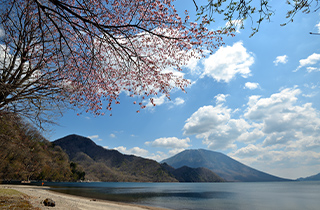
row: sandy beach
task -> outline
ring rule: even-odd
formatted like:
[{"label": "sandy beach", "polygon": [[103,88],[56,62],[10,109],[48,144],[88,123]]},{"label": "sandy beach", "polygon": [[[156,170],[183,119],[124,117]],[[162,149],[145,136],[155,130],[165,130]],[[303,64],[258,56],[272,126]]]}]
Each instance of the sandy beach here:
[{"label": "sandy beach", "polygon": [[[88,210],[143,210],[147,209],[152,210],[164,210],[164,208],[160,208],[144,206],[123,203],[107,201],[103,200],[96,200],[88,198],[59,193],[51,191],[48,191],[49,187],[21,185],[10,185],[4,184],[6,185],[0,185],[0,188],[17,190],[18,191],[28,195],[27,199],[36,209],[67,210],[79,210],[77,209]],[[50,198],[55,201],[55,207],[48,207],[44,206],[43,202],[46,198]]]}]

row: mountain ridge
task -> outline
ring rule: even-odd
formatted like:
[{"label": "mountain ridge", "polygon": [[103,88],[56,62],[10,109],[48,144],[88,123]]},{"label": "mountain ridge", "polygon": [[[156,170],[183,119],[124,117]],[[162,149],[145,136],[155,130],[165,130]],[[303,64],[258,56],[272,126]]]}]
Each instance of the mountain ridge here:
[{"label": "mountain ridge", "polygon": [[[196,169],[189,167],[185,167],[182,169],[175,169],[167,165],[158,163],[154,160],[144,158],[131,155],[126,155],[112,149],[106,149],[94,143],[91,139],[74,134],[72,134],[54,141],[53,143],[61,147],[69,156],[70,160],[79,164],[86,172],[86,178],[90,180],[101,181],[126,182],[204,182],[220,182],[224,180],[208,169]],[[181,171],[184,171],[184,176],[181,176]]]},{"label": "mountain ridge", "polygon": [[68,155],[71,160],[79,164],[86,172],[86,178],[90,180],[101,181],[128,182],[177,182],[177,180],[165,171],[161,167],[155,160],[145,159],[131,155],[124,155],[116,150],[106,149],[94,143],[91,139],[77,135],[72,134],[54,141],[53,143],[61,147]]},{"label": "mountain ridge", "polygon": [[320,181],[320,173],[306,177],[301,177],[296,180],[299,181]]},{"label": "mountain ridge", "polygon": [[191,168],[201,167],[208,168],[219,176],[227,181],[253,182],[262,181],[289,181],[289,179],[280,178],[252,168],[241,163],[235,160],[230,157],[219,152],[201,149],[189,149],[181,152],[165,160],[161,161],[161,164],[165,162],[175,168],[179,168],[183,166],[193,167]]}]

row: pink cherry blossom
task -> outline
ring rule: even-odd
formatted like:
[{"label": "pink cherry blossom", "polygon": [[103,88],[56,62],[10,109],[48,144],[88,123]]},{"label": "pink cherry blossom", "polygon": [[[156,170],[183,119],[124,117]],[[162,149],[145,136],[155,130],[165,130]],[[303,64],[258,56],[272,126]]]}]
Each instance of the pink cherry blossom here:
[{"label": "pink cherry blossom", "polygon": [[[6,17],[15,18],[20,17],[28,22],[23,23],[33,31],[25,54],[22,58],[32,66],[38,65],[39,77],[38,81],[46,86],[48,90],[56,89],[55,99],[66,102],[97,115],[103,114],[105,109],[111,111],[113,104],[120,104],[119,94],[126,91],[130,97],[139,96],[142,102],[145,98],[149,98],[154,106],[152,97],[160,93],[169,97],[172,88],[180,88],[183,92],[189,81],[165,70],[172,68],[181,71],[183,66],[195,55],[199,58],[204,56],[204,50],[212,51],[222,44],[222,35],[230,33],[226,31],[211,31],[202,26],[208,21],[203,19],[203,24],[189,22],[190,16],[186,13],[184,18],[180,18],[172,4],[173,0],[66,0],[62,1],[50,0],[9,0],[1,15],[1,20],[7,21]],[[8,22],[5,29],[13,31],[7,39],[9,48],[19,35],[19,30],[15,31]],[[139,105],[141,109],[147,107],[140,102]],[[13,53],[17,48],[8,50]]]}]

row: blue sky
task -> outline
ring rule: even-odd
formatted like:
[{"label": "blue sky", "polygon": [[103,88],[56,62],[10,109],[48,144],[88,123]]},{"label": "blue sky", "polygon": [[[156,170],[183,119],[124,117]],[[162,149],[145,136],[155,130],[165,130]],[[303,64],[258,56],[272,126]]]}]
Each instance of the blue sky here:
[{"label": "blue sky", "polygon": [[[186,89],[187,93],[177,90],[172,91],[170,100],[161,95],[154,99],[157,106],[150,106],[138,113],[139,106],[133,104],[136,98],[127,97],[124,93],[120,95],[120,104],[113,106],[112,116],[101,116],[97,117],[84,113],[77,117],[78,110],[65,112],[63,117],[58,119],[59,126],[52,126],[52,132],[45,134],[52,141],[70,134],[76,134],[91,138],[97,144],[110,149],[116,149],[125,154],[132,154],[159,161],[172,156],[185,149],[195,149],[202,148],[221,152],[230,156],[243,163],[260,170],[279,176],[287,178],[296,178],[312,175],[320,172],[320,86],[319,78],[320,74],[320,35],[310,35],[309,32],[320,32],[320,12],[296,15],[293,22],[285,26],[279,25],[286,22],[285,15],[287,7],[279,1],[273,4],[276,14],[271,17],[271,22],[263,22],[257,34],[249,39],[251,24],[250,20],[244,21],[245,29],[237,32],[235,37],[224,37],[225,45],[218,49],[212,54],[200,60],[190,60],[189,64],[183,68],[182,75],[193,83]],[[193,15],[194,9],[192,1],[187,3],[181,0],[177,0],[176,8],[181,12],[188,8]],[[210,24],[212,30],[217,29],[226,23],[220,21]]]}]

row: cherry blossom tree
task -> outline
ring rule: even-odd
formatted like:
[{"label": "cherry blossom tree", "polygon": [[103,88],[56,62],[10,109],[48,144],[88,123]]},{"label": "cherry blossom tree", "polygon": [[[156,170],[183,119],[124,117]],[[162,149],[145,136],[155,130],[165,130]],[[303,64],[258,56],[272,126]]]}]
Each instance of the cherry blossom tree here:
[{"label": "cherry blossom tree", "polygon": [[223,43],[222,35],[233,35],[226,30],[211,31],[204,27],[209,21],[204,16],[198,23],[190,22],[188,14],[181,18],[172,4],[173,0],[34,0],[1,0],[0,16],[1,20],[0,34],[1,38],[0,85],[0,110],[9,109],[13,110],[27,105],[32,109],[43,110],[43,105],[68,103],[97,115],[104,114],[105,109],[111,110],[114,103],[120,103],[119,94],[124,91],[131,96],[141,96],[140,108],[144,108],[143,100],[148,97],[153,104],[152,97],[158,94],[164,94],[169,98],[172,88],[179,88],[184,91],[188,81],[167,70],[172,69],[180,71],[190,58],[204,56],[204,52],[212,51]]}]

